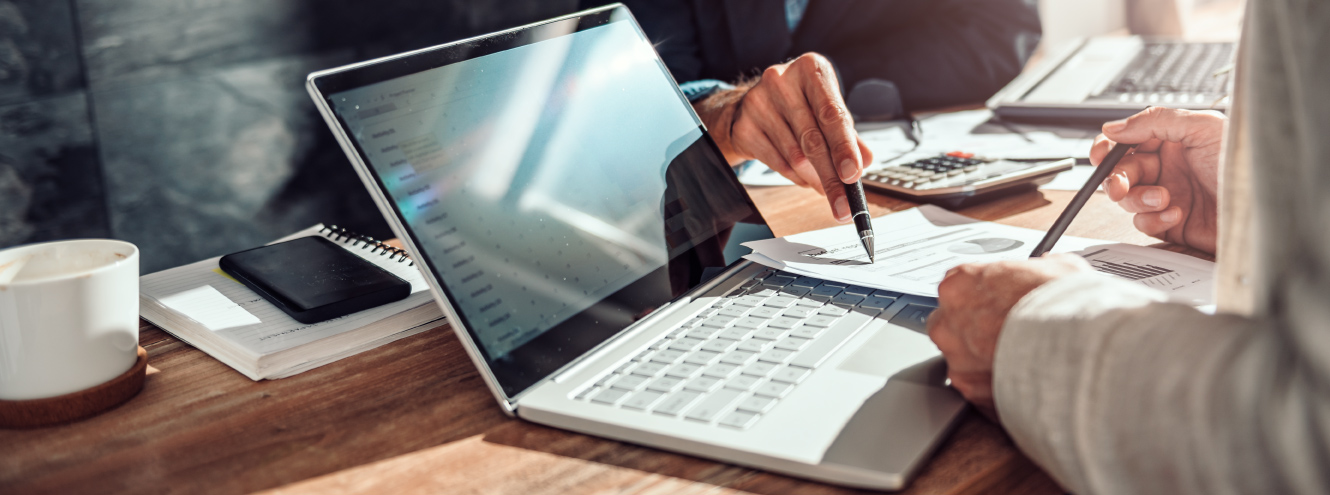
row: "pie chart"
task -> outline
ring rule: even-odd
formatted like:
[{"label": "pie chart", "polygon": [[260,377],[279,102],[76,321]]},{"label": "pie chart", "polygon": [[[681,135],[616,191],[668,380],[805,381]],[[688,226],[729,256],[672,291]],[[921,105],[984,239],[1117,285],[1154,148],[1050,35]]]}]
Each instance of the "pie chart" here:
[{"label": "pie chart", "polygon": [[997,253],[1013,250],[1023,245],[1022,241],[1012,239],[1000,238],[983,238],[981,239],[970,239],[949,246],[948,250],[954,253],[970,255],[979,255]]}]

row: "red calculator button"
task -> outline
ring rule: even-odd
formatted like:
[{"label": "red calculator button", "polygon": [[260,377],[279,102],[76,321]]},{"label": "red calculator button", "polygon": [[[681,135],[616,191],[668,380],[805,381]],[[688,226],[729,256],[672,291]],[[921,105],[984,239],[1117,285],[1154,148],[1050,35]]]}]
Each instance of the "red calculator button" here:
[{"label": "red calculator button", "polygon": [[969,153],[958,151],[954,151],[952,152],[946,153],[947,156],[966,159],[974,157],[974,153]]}]

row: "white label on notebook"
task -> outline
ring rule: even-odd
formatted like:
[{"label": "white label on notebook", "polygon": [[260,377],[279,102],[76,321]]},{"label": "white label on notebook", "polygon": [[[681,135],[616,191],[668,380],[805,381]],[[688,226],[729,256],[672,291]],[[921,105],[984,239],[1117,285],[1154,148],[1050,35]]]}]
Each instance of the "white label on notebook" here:
[{"label": "white label on notebook", "polygon": [[160,298],[162,304],[198,322],[212,331],[257,324],[261,322],[259,318],[250,313],[221,293],[211,285],[206,285]]}]

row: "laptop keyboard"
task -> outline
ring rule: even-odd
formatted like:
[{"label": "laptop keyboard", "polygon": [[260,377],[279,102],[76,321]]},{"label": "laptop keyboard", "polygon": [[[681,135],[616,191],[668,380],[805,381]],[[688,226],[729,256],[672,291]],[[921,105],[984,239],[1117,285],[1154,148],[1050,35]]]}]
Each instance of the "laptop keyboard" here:
[{"label": "laptop keyboard", "polygon": [[[832,282],[768,269],[754,276],[685,323],[668,333],[615,370],[584,385],[574,398],[602,405],[738,429],[749,428],[775,407],[845,341],[899,299],[901,293]],[[921,331],[932,306],[911,304],[894,315],[890,321]]]}]

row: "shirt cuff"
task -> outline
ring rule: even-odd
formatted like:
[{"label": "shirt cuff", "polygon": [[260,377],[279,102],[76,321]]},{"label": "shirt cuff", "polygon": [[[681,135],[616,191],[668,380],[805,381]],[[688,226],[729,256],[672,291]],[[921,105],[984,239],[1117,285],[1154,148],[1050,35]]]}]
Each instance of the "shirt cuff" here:
[{"label": "shirt cuff", "polygon": [[705,98],[720,90],[734,89],[734,86],[719,80],[709,79],[698,80],[686,82],[679,85],[681,90],[690,102],[695,102]]}]

